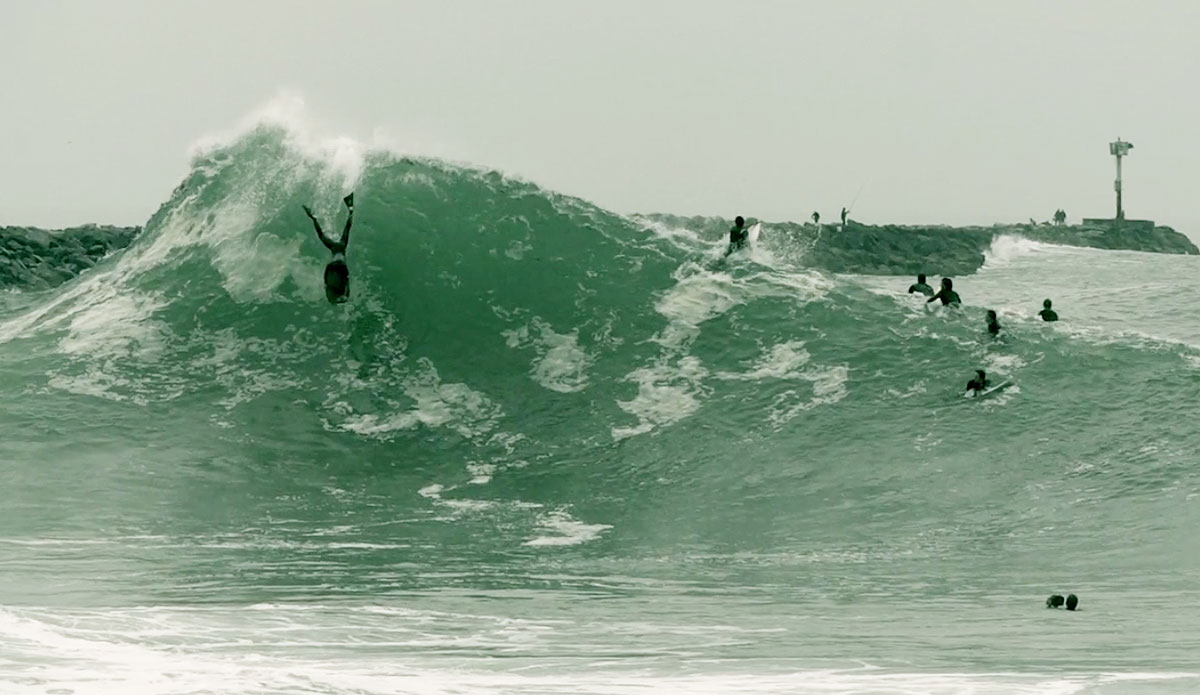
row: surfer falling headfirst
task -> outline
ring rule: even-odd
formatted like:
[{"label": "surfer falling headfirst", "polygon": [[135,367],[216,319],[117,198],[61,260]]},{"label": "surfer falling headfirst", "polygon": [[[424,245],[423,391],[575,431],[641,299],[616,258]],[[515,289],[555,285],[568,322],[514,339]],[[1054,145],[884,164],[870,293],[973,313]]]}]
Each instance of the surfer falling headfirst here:
[{"label": "surfer falling headfirst", "polygon": [[354,205],[353,200],[354,194],[350,193],[343,200],[349,213],[340,240],[335,241],[326,236],[322,229],[320,224],[307,205],[302,206],[305,213],[310,219],[320,240],[332,253],[333,257],[324,270],[324,282],[327,299],[332,304],[344,303],[349,297],[349,272],[345,258],[353,217]]}]

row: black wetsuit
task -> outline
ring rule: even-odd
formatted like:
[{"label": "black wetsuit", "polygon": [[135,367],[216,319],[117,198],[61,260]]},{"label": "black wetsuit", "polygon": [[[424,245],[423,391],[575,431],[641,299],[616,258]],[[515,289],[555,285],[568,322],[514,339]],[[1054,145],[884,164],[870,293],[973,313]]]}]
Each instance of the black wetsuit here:
[{"label": "black wetsuit", "polygon": [[909,294],[920,293],[928,297],[934,294],[932,287],[925,283],[915,283],[909,286],[908,292]]},{"label": "black wetsuit", "polygon": [[748,240],[748,228],[744,225],[740,227],[738,226],[731,227],[729,234],[729,244],[726,255],[730,254],[734,251],[743,248],[746,244]]},{"label": "black wetsuit", "polygon": [[931,302],[936,299],[939,299],[943,305],[957,305],[961,304],[959,296],[955,291],[943,288],[927,301]]},{"label": "black wetsuit", "polygon": [[1001,329],[999,322],[994,320],[989,320],[987,324],[987,329],[990,334],[994,336],[998,335]]},{"label": "black wetsuit", "polygon": [[967,385],[967,391],[973,391],[977,393],[985,389],[989,385],[986,377],[981,379],[977,376],[969,381]]},{"label": "black wetsuit", "polygon": [[1058,317],[1057,313],[1051,309],[1044,309],[1038,312],[1038,314],[1044,321],[1048,322],[1057,321]]},{"label": "black wetsuit", "polygon": [[336,241],[326,236],[316,218],[305,208],[306,213],[310,216],[317,234],[322,243],[332,252],[333,258],[324,271],[324,278],[326,294],[328,301],[335,304],[346,302],[350,295],[349,272],[345,259],[353,217],[353,206],[348,204],[349,214],[341,238]]}]

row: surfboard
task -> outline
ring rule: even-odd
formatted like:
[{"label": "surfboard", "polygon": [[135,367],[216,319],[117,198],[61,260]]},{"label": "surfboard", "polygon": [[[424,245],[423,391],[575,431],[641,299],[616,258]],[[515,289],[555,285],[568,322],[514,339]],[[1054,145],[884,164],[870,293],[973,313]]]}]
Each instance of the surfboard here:
[{"label": "surfboard", "polygon": [[747,241],[750,246],[755,246],[761,232],[761,222],[752,225],[747,231]]},{"label": "surfboard", "polygon": [[983,390],[978,392],[968,391],[963,394],[965,398],[984,398],[996,393],[1014,384],[1011,380],[1006,380],[997,385],[988,387]]}]

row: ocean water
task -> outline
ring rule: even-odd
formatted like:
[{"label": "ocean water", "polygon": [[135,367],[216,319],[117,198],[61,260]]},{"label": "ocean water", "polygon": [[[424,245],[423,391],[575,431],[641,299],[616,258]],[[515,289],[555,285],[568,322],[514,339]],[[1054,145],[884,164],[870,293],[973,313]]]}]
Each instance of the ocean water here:
[{"label": "ocean water", "polygon": [[[736,693],[1193,693],[1200,687],[1200,426],[1200,258],[1047,246],[1011,237],[997,239],[979,273],[955,279],[966,306],[949,312],[903,294],[912,278],[832,275],[804,263],[809,240],[764,232],[758,248],[722,262],[722,240],[611,212],[494,172],[372,150],[347,140],[317,141],[276,122],[203,146],[187,176],[132,246],[55,291],[0,294],[0,692],[35,694]],[[340,228],[339,199],[355,189],[357,206],[349,253],[354,299],[342,307],[325,303],[320,277],[327,256],[299,207],[309,202],[330,229]],[[960,392],[976,367],[1015,384],[999,395],[965,400]],[[1045,609],[1047,594],[1079,594],[1080,612]],[[984,332],[984,310],[996,308],[1005,331],[994,341]],[[1063,320],[1045,325],[1034,314],[1049,296]]]}]

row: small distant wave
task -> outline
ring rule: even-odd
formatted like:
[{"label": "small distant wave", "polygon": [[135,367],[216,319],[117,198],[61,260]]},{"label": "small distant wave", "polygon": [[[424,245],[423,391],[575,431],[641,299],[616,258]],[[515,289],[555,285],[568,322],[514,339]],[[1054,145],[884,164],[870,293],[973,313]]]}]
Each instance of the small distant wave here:
[{"label": "small distant wave", "polygon": [[546,533],[525,542],[525,546],[559,546],[578,545],[595,539],[612,526],[607,524],[588,524],[574,519],[564,510],[555,510],[543,516],[540,521],[541,527]]},{"label": "small distant wave", "polygon": [[991,269],[1006,266],[1019,259],[1041,251],[1051,246],[1051,245],[1031,240],[1020,236],[1004,234],[995,238],[984,253],[984,268]]}]

